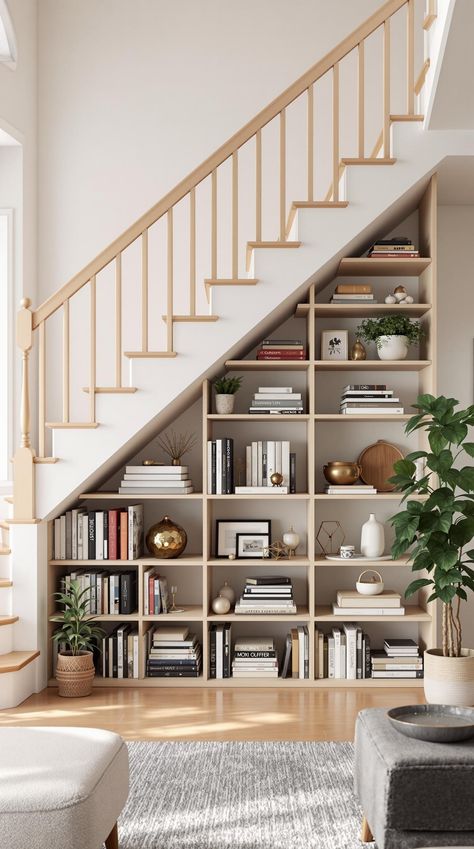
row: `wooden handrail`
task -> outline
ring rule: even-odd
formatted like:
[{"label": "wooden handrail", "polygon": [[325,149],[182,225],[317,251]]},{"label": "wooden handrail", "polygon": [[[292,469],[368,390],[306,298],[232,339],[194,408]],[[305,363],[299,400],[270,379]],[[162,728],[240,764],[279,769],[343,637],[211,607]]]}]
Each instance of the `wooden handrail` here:
[{"label": "wooden handrail", "polygon": [[62,287],[42,303],[33,313],[33,330],[51,315],[121,253],[183,198],[260,130],[281,113],[310,86],[339,63],[348,54],[406,4],[408,0],[389,0],[385,4],[291,85],[178,184]]}]

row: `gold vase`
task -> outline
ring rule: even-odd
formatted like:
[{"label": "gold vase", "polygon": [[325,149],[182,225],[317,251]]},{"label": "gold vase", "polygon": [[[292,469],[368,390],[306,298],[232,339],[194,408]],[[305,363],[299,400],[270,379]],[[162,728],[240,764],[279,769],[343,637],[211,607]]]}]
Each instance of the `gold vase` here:
[{"label": "gold vase", "polygon": [[333,485],[350,485],[355,483],[361,475],[361,467],[356,463],[348,461],[332,461],[323,467],[324,476],[329,483]]},{"label": "gold vase", "polygon": [[367,354],[365,347],[358,337],[350,350],[350,359],[353,361],[366,360]]},{"label": "gold vase", "polygon": [[151,527],[148,532],[146,538],[146,544],[148,549],[152,555],[157,558],[175,558],[182,554],[186,547],[187,541],[187,535],[184,529],[180,526],[172,521],[168,516],[164,516],[162,520]]}]

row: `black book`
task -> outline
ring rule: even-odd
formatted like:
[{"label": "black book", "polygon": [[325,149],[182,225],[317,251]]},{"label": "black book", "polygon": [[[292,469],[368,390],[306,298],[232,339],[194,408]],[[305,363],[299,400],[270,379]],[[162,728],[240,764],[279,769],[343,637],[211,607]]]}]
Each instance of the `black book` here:
[{"label": "black book", "polygon": [[234,492],[233,467],[233,439],[227,437],[224,441],[224,448],[223,467],[225,464],[225,489],[223,489],[223,494],[231,494]]},{"label": "black book", "polygon": [[211,494],[216,494],[216,443],[213,439],[211,449],[211,469],[212,475],[211,490]]},{"label": "black book", "polygon": [[277,657],[276,651],[274,650],[264,651],[266,650],[236,650],[234,653],[234,658],[269,659],[273,659]]},{"label": "black book", "polygon": [[109,641],[107,636],[104,636],[102,640],[102,675],[104,678],[108,677],[109,659]]},{"label": "black book", "polygon": [[255,576],[246,578],[246,583],[252,585],[291,585],[291,578],[284,576]]},{"label": "black book", "polygon": [[95,511],[88,512],[88,560],[96,560],[95,541]]},{"label": "black book", "polygon": [[290,478],[289,482],[290,486],[289,488],[290,494],[296,494],[296,453],[292,452],[290,454]]},{"label": "black book", "polygon": [[184,668],[188,667],[193,668],[200,666],[200,656],[194,659],[172,659],[149,657],[148,662],[149,666],[155,668],[167,668],[171,667]]},{"label": "black book", "polygon": [[210,661],[209,676],[212,680],[216,678],[216,634],[215,625],[211,625],[209,633],[210,657]]},{"label": "black book", "polygon": [[287,678],[290,673],[291,677],[291,669],[292,647],[292,639],[291,634],[288,634],[286,638],[285,647],[285,652],[280,674],[282,678]]},{"label": "black book", "polygon": [[372,669],[371,658],[371,652],[370,639],[368,635],[364,633],[365,649],[365,662],[363,661],[363,669],[365,669],[365,673],[364,678],[371,678]]},{"label": "black book", "polygon": [[414,243],[411,238],[404,236],[397,236],[387,239],[378,239],[372,244],[383,245],[406,245]]},{"label": "black book", "polygon": [[148,677],[171,677],[176,678],[191,677],[195,678],[199,677],[200,672],[199,669],[180,669],[176,667],[172,667],[168,669],[157,669],[148,667]]},{"label": "black book", "polygon": [[126,615],[133,614],[135,611],[137,606],[136,601],[136,571],[129,571],[120,573],[120,586],[119,611],[121,615]]},{"label": "black book", "polygon": [[103,546],[103,559],[108,561],[109,557],[108,545],[109,531],[109,514],[107,510],[105,510],[103,516],[104,541]]},{"label": "black book", "polygon": [[231,678],[231,623],[225,623],[224,627],[223,642],[223,678]]}]

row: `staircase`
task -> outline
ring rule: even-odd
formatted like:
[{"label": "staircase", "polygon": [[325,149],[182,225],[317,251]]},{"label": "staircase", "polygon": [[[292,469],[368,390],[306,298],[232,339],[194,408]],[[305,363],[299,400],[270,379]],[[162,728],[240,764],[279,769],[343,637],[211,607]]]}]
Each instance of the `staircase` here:
[{"label": "staircase", "polygon": [[[120,465],[148,435],[167,425],[205,379],[223,369],[226,360],[251,347],[295,305],[312,283],[323,284],[335,271],[342,256],[358,256],[376,234],[384,231],[416,201],[429,177],[445,156],[473,154],[471,133],[426,132],[423,121],[423,102],[427,102],[426,81],[433,77],[437,58],[426,53],[440,20],[433,0],[391,0],[240,130],[65,285],[34,310],[26,297],[17,316],[17,344],[22,353],[21,442],[14,459],[14,493],[11,518],[4,525],[0,562],[15,562],[1,571],[0,594],[10,594],[9,602],[0,598],[0,611],[9,611],[0,620],[0,674],[13,682],[11,693],[2,688],[0,707],[17,703],[45,683],[44,660],[37,653],[44,640],[45,600],[41,595],[41,576],[47,552],[42,523]],[[322,128],[330,143],[325,154],[318,144],[318,105],[322,85],[330,92],[330,114]],[[37,413],[30,415],[30,352],[35,349],[37,369],[32,381],[37,389]],[[367,95],[366,79],[376,73],[380,91],[380,111]],[[357,103],[351,131],[341,129],[348,96]],[[36,575],[15,594],[16,578],[25,577],[27,545],[30,568]],[[376,69],[370,55],[374,38],[379,40],[382,59]],[[37,449],[32,448],[30,430],[37,432]],[[35,668],[36,679],[28,678],[24,670]]]}]

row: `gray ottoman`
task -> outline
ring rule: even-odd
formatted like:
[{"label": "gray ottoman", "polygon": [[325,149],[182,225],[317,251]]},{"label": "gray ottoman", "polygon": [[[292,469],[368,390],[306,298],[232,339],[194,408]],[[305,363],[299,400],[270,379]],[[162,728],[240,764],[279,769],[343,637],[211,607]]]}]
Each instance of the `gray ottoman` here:
[{"label": "gray ottoman", "polygon": [[0,845],[6,849],[84,849],[101,849],[105,840],[107,849],[119,849],[116,822],[128,796],[128,752],[120,735],[98,729],[37,727],[31,728],[1,727],[0,732]]},{"label": "gray ottoman", "polygon": [[355,735],[355,789],[365,816],[362,839],[370,841],[372,833],[379,849],[417,849],[424,847],[474,846],[474,739],[456,744],[438,744],[421,742],[404,736],[392,728],[384,709],[365,709],[358,714]]}]

